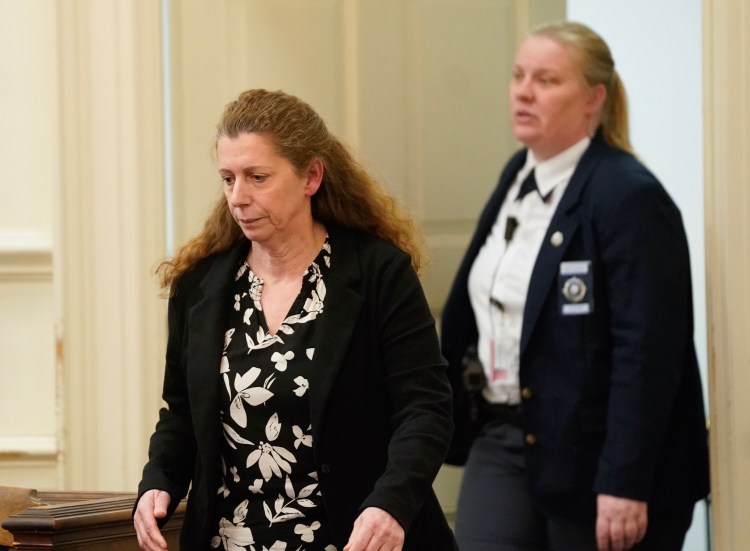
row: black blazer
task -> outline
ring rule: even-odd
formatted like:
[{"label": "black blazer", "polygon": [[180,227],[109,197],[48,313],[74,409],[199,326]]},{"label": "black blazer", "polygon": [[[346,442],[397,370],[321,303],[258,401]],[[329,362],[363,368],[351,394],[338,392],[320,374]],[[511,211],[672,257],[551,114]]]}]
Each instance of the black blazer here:
[{"label": "black blazer", "polygon": [[[537,441],[526,445],[526,462],[531,491],[537,503],[552,515],[592,509],[594,495],[600,493],[646,501],[652,509],[692,503],[708,494],[708,453],[702,389],[693,341],[693,313],[687,241],[678,209],[655,177],[631,155],[610,147],[597,135],[581,159],[551,221],[532,272],[523,319],[520,358],[520,383],[523,389],[522,428]],[[447,462],[463,464],[472,441],[462,412],[465,398],[460,382],[461,360],[469,345],[477,343],[477,329],[467,290],[468,272],[494,223],[507,191],[526,158],[525,149],[511,158],[483,212],[444,309],[441,324],[442,345],[455,395],[456,431]],[[587,315],[561,315],[559,269],[562,261],[591,260],[593,311]]]},{"label": "black blazer", "polygon": [[[344,547],[359,511],[372,505],[392,514],[407,531],[405,550],[454,550],[453,537],[431,486],[445,456],[452,431],[451,396],[444,359],[440,355],[434,321],[408,255],[394,247],[364,235],[330,227],[329,234],[332,251],[324,313],[316,323],[316,351],[309,393],[316,468],[336,546]],[[204,259],[178,282],[176,295],[169,301],[169,335],[163,397],[166,403],[150,442],[149,457],[139,488],[139,496],[148,489],[161,488],[171,495],[170,515],[192,482],[181,538],[181,549],[206,549],[214,532],[212,508],[220,482],[219,437],[219,366],[230,300],[229,289],[239,262],[248,252],[249,243],[245,240],[228,252]]]}]

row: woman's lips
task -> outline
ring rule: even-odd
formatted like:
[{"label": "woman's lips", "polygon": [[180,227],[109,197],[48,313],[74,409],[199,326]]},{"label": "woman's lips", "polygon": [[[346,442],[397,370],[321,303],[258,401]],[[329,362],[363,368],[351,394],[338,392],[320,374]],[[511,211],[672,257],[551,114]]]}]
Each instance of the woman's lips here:
[{"label": "woman's lips", "polygon": [[249,226],[258,221],[260,219],[258,218],[237,218],[237,221],[240,225],[245,226]]},{"label": "woman's lips", "polygon": [[534,115],[527,111],[521,110],[515,112],[513,117],[515,121],[520,122],[527,122],[531,121],[534,117]]}]

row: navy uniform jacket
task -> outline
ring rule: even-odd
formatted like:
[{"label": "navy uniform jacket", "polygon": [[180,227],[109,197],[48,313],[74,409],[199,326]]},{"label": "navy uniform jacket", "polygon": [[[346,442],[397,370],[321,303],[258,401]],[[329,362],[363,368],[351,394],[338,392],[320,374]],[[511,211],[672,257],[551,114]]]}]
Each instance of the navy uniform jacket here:
[{"label": "navy uniform jacket", "polygon": [[[324,312],[316,322],[316,352],[308,391],[316,468],[331,528],[337,546],[343,549],[359,511],[369,506],[380,507],[394,516],[407,532],[404,551],[454,551],[454,539],[431,486],[445,456],[452,432],[451,397],[445,362],[441,356],[434,321],[408,255],[394,247],[364,235],[330,227],[331,266],[327,276]],[[170,515],[191,486],[180,540],[182,550],[207,550],[209,539],[217,530],[211,509],[220,483],[219,365],[223,349],[227,314],[232,303],[229,290],[240,261],[247,255],[249,243],[245,240],[236,247],[203,260],[182,277],[169,304],[169,335],[163,397],[168,407],[162,409],[151,444],[138,495],[155,487],[171,494]]]},{"label": "navy uniform jacket", "polygon": [[[602,493],[649,502],[649,508],[666,508],[693,503],[708,494],[708,451],[701,383],[693,341],[693,311],[688,247],[679,211],[657,179],[630,154],[609,146],[597,135],[581,159],[554,214],[533,268],[524,313],[520,349],[520,382],[522,390],[522,426],[526,436],[526,463],[531,492],[539,506],[550,514],[572,514],[593,508],[593,495]],[[442,346],[454,392],[456,430],[447,462],[464,464],[471,442],[465,413],[465,395],[461,387],[461,361],[469,345],[477,343],[477,329],[466,286],[470,269],[496,218],[508,189],[525,161],[526,150],[513,155],[483,212],[444,309],[441,324]],[[587,315],[561,315],[560,262],[591,261],[593,311]]]}]

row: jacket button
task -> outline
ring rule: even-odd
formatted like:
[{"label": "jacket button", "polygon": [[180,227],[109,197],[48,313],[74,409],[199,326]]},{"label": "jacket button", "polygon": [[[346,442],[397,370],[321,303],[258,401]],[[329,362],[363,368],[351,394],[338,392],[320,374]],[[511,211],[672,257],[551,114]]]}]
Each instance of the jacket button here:
[{"label": "jacket button", "polygon": [[330,474],[331,470],[330,464],[326,463],[322,463],[320,469],[321,474],[326,475]]},{"label": "jacket button", "polygon": [[525,435],[525,440],[526,444],[530,446],[536,444],[537,442],[537,438],[534,434],[530,433],[529,433]]},{"label": "jacket button", "polygon": [[532,390],[528,387],[524,387],[521,392],[521,395],[523,399],[527,400],[531,398],[533,393],[532,394]]}]

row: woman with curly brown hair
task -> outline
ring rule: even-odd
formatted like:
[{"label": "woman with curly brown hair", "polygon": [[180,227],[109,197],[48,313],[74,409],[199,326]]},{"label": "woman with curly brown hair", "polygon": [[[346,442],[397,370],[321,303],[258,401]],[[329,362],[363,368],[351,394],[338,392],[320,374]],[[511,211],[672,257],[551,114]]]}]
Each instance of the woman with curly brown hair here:
[{"label": "woman with curly brown hair", "polygon": [[141,548],[160,550],[167,547],[159,529],[191,488],[181,536],[181,549],[290,549],[355,551],[455,549],[452,535],[431,487],[444,458],[452,432],[451,395],[432,317],[416,274],[422,259],[415,225],[332,134],[315,110],[297,98],[280,92],[248,90],[227,106],[217,128],[216,151],[224,194],[199,233],[158,269],[162,282],[169,290],[169,337],[163,397],[166,403],[151,441],[134,517]]}]

